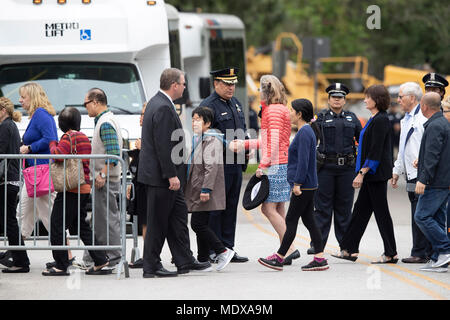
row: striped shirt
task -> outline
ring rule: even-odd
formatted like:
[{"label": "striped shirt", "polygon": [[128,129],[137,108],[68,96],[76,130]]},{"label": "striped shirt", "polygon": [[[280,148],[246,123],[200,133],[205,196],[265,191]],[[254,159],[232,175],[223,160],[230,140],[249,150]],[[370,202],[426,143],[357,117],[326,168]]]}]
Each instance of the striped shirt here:
[{"label": "striped shirt", "polygon": [[[51,154],[73,154],[91,154],[91,144],[87,136],[83,132],[69,130],[67,133],[62,136],[59,142],[55,141],[51,141],[49,145]],[[89,177],[90,169],[89,167],[90,163],[90,159],[82,159],[83,168],[86,184],[81,186],[80,193],[90,193],[90,182]],[[71,192],[78,192],[78,187],[68,191]],[[54,161],[63,161],[63,159],[54,159]],[[72,141],[72,150],[71,145],[70,141]]]},{"label": "striped shirt", "polygon": [[[106,154],[118,156],[120,157],[120,148],[117,134],[115,130],[111,124],[106,122],[101,125],[100,130],[100,137],[105,147]],[[105,164],[112,163],[115,167],[118,163],[117,159],[109,159],[105,160]],[[101,116],[105,113],[111,110],[107,109],[95,117],[94,121],[96,125]]]}]

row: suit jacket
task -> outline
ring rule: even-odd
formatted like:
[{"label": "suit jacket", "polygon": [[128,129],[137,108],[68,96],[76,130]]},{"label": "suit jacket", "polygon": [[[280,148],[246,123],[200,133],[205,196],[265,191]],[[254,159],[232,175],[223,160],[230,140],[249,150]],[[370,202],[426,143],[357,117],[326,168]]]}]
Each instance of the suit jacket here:
[{"label": "suit jacket", "polygon": [[142,129],[141,144],[141,149],[139,157],[138,178],[138,182],[146,185],[158,187],[169,187],[169,178],[177,176],[183,187],[186,177],[186,168],[184,158],[186,146],[185,143],[185,138],[181,122],[172,103],[166,95],[159,91],[148,103],[145,111]]},{"label": "suit jacket", "polygon": [[364,180],[367,181],[386,181],[392,178],[393,157],[392,153],[393,151],[391,129],[389,119],[385,111],[379,111],[372,119],[365,130],[362,143],[360,136],[361,150],[361,159],[360,163],[362,168],[367,159],[370,162],[378,162],[378,165],[375,171],[371,170],[366,174]]}]

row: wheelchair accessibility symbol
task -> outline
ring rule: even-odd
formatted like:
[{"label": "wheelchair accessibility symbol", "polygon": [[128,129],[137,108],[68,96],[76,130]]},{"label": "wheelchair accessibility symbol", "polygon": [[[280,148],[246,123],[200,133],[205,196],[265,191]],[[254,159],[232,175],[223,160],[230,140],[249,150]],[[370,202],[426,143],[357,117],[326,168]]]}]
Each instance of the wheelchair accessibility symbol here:
[{"label": "wheelchair accessibility symbol", "polygon": [[91,30],[89,29],[81,29],[80,32],[80,40],[91,40]]}]

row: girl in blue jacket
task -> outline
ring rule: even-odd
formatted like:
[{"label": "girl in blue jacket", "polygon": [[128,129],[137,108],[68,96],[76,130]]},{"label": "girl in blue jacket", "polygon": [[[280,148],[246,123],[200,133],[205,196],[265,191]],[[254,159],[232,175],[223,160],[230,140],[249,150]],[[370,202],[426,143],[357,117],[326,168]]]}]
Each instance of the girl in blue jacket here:
[{"label": "girl in blue jacket", "polygon": [[302,267],[303,271],[314,271],[325,270],[329,268],[327,260],[323,258],[323,244],[320,231],[315,223],[313,215],[314,207],[314,194],[318,186],[316,163],[316,138],[313,130],[309,124],[313,117],[313,107],[310,101],[306,99],[297,99],[292,102],[292,108],[290,112],[291,122],[298,127],[298,132],[289,147],[288,156],[288,160],[287,179],[292,189],[289,207],[286,218],[286,230],[279,250],[273,255],[266,258],[260,258],[258,261],[265,266],[279,271],[283,270],[283,262],[285,254],[294,240],[296,235],[299,217],[301,217],[310,234],[314,248],[317,248],[317,253],[309,264]]}]

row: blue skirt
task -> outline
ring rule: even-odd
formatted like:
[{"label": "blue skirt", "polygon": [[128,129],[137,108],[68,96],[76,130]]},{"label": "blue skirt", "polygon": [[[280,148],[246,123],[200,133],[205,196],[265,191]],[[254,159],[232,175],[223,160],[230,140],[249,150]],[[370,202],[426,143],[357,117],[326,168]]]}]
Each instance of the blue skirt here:
[{"label": "blue skirt", "polygon": [[265,202],[276,202],[274,203],[282,202],[286,202],[290,200],[290,193],[291,189],[289,184],[287,180],[287,164],[280,165],[274,165],[268,168],[268,172],[267,174],[269,182],[269,196]]}]

